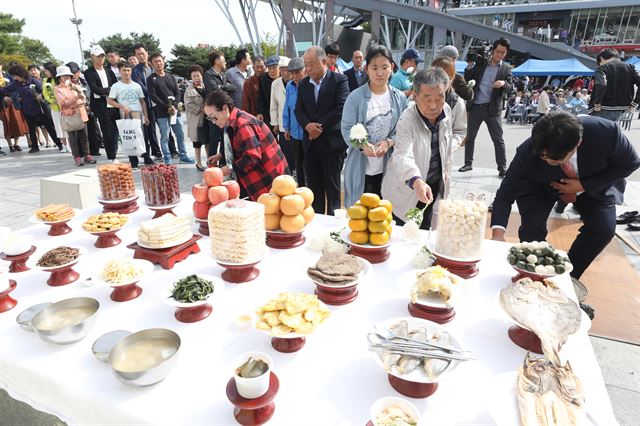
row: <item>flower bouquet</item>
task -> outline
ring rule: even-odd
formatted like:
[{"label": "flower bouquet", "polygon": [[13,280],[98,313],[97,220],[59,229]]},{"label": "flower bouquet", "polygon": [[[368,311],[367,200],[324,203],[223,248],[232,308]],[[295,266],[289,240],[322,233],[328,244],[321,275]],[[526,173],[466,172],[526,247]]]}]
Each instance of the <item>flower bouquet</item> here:
[{"label": "flower bouquet", "polygon": [[168,96],[167,101],[169,115],[170,121],[170,125],[173,125],[177,123],[177,108],[176,101],[175,97],[171,96]]},{"label": "flower bouquet", "polygon": [[406,71],[408,75],[408,81],[412,84],[413,84],[415,76],[415,68],[413,67],[409,67]]},{"label": "flower bouquet", "polygon": [[364,125],[360,123],[357,123],[351,128],[350,133],[350,141],[353,146],[357,148],[361,149],[369,145],[368,134],[366,129]]}]

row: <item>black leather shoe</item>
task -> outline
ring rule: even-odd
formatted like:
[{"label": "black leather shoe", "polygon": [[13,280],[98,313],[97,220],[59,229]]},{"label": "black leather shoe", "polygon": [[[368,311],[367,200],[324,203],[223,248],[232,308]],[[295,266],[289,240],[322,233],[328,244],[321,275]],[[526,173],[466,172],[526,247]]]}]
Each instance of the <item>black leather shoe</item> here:
[{"label": "black leather shoe", "polygon": [[502,170],[504,171],[499,171],[498,177],[500,178],[504,178],[506,175],[506,171]]},{"label": "black leather shoe", "polygon": [[40,151],[39,148],[35,147],[33,147],[27,152],[30,153],[35,153]]},{"label": "black leather shoe", "polygon": [[464,172],[471,171],[473,169],[472,166],[469,165],[465,165],[458,169],[459,172]]},{"label": "black leather shoe", "polygon": [[616,223],[619,224],[628,224],[634,222],[634,221],[639,215],[638,211],[631,211],[623,213],[616,218]]}]

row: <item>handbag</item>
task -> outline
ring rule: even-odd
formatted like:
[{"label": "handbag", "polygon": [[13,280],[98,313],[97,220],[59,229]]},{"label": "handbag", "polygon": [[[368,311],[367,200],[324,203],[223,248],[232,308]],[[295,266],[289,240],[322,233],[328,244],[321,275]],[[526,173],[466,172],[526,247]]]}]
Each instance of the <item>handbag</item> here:
[{"label": "handbag", "polygon": [[75,111],[72,115],[66,115],[62,114],[60,115],[61,125],[62,130],[66,132],[80,130],[84,128],[85,124],[82,119],[80,115],[79,111]]},{"label": "handbag", "polygon": [[146,151],[142,129],[142,124],[140,119],[125,118],[116,121],[121,141],[124,154],[128,156],[139,156],[145,153]]}]

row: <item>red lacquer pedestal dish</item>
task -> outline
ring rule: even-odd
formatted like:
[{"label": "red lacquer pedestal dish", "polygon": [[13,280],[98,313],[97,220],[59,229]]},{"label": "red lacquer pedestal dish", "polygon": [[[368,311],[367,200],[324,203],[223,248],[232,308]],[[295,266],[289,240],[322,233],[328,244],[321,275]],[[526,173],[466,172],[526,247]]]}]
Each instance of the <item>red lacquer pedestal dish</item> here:
[{"label": "red lacquer pedestal dish", "polygon": [[76,281],[80,276],[80,274],[72,268],[78,263],[79,258],[75,260],[75,261],[69,264],[58,267],[55,267],[43,269],[43,271],[52,273],[47,281],[47,285],[55,287],[62,286],[70,284]]},{"label": "red lacquer pedestal dish", "polygon": [[408,305],[408,310],[411,316],[424,319],[435,322],[439,324],[444,324],[453,320],[455,316],[455,309],[452,307],[442,308],[426,306],[418,303],[414,303],[410,302]]},{"label": "red lacquer pedestal dish", "polygon": [[173,297],[175,285],[173,282],[169,282],[162,293],[162,299],[164,303],[176,309],[173,316],[179,321],[185,323],[191,323],[201,321],[210,316],[213,311],[212,301],[221,296],[224,291],[224,284],[220,278],[209,275],[204,275],[198,274],[199,277],[210,282],[213,287],[213,292],[208,294],[206,299],[193,302],[180,302]]},{"label": "red lacquer pedestal dish", "polygon": [[161,249],[152,249],[141,247],[137,242],[128,245],[127,247],[135,251],[134,256],[135,259],[140,259],[147,260],[155,264],[158,264],[165,269],[171,269],[176,263],[186,259],[189,255],[199,253],[200,249],[197,242],[203,236],[194,234],[191,239],[190,239],[184,243],[172,247]]},{"label": "red lacquer pedestal dish", "polygon": [[108,212],[126,214],[132,213],[138,210],[139,208],[137,201],[140,195],[136,195],[129,198],[124,199],[120,200],[105,200],[100,197],[99,196],[98,201],[103,207],[103,213],[110,213]]},{"label": "red lacquer pedestal dish", "polygon": [[17,255],[11,256],[4,253],[0,253],[0,259],[10,262],[9,271],[11,273],[17,273],[27,271],[30,269],[26,264],[26,263],[29,258],[36,250],[36,246],[32,246],[27,252]]},{"label": "red lacquer pedestal dish", "polygon": [[185,323],[191,323],[200,321],[205,319],[212,313],[213,309],[210,304],[206,304],[202,305],[189,308],[177,308],[174,314],[175,318],[179,321]]},{"label": "red lacquer pedestal dish", "polygon": [[376,246],[368,244],[364,245],[358,244],[351,242],[349,238],[350,230],[346,229],[341,232],[340,236],[344,242],[350,245],[350,249],[349,253],[352,255],[357,256],[366,260],[373,264],[383,263],[390,257],[390,253],[388,249],[391,244],[387,244],[380,246]]},{"label": "red lacquer pedestal dish", "polygon": [[143,289],[137,285],[137,282],[129,284],[120,286],[114,286],[112,291],[110,295],[111,300],[118,302],[124,302],[132,300],[138,297],[143,293]]},{"label": "red lacquer pedestal dish", "polygon": [[16,288],[17,284],[15,280],[9,279],[10,288],[0,291],[0,313],[2,313],[10,310],[17,305],[18,302],[9,295]]},{"label": "red lacquer pedestal dish", "polygon": [[408,381],[397,377],[391,374],[388,374],[388,381],[393,388],[402,395],[414,398],[425,398],[431,396],[438,389],[438,383],[420,383]]},{"label": "red lacquer pedestal dish", "polygon": [[316,288],[314,292],[318,297],[318,299],[329,305],[339,306],[348,304],[356,300],[358,293],[357,286],[355,285],[344,288],[334,287],[327,287],[317,283],[316,283]]},{"label": "red lacquer pedestal dish", "polygon": [[270,375],[269,390],[262,396],[255,399],[246,399],[239,395],[234,378],[230,379],[226,387],[226,394],[228,399],[234,406],[234,417],[242,426],[258,426],[263,424],[270,420],[274,413],[275,409],[275,403],[273,402],[279,390],[279,381],[277,376],[272,371]]},{"label": "red lacquer pedestal dish", "polygon": [[260,270],[255,266],[261,261],[259,260],[254,262],[243,264],[233,264],[220,261],[215,261],[226,270],[221,274],[223,280],[229,283],[237,284],[246,283],[255,280],[260,274]]},{"label": "red lacquer pedestal dish", "polygon": [[537,335],[531,331],[521,327],[517,325],[514,325],[509,328],[508,333],[509,338],[517,345],[526,350],[540,354],[542,354],[541,342]]},{"label": "red lacquer pedestal dish", "polygon": [[479,269],[477,265],[480,259],[473,259],[469,260],[455,259],[444,256],[435,252],[432,252],[436,258],[436,265],[440,265],[448,270],[452,273],[466,279],[474,277],[479,273]]},{"label": "red lacquer pedestal dish", "polygon": [[150,210],[154,212],[153,220],[154,219],[162,216],[165,214],[170,213],[174,215],[173,209],[179,204],[180,200],[176,202],[168,205],[158,206],[152,206],[147,204],[147,206]]},{"label": "red lacquer pedestal dish", "polygon": [[119,227],[118,229],[100,232],[92,232],[90,234],[98,237],[94,245],[95,247],[100,248],[107,248],[116,246],[121,243],[121,239],[115,234],[121,229]]},{"label": "red lacquer pedestal dish", "polygon": [[210,234],[208,223],[208,220],[204,219],[205,220],[196,218],[195,220],[198,225],[198,232],[203,236],[209,236]]},{"label": "red lacquer pedestal dish", "polygon": [[305,345],[306,341],[306,337],[293,337],[289,338],[279,337],[272,337],[271,342],[272,347],[276,350],[283,353],[291,353],[299,351]]},{"label": "red lacquer pedestal dish", "polygon": [[306,240],[306,239],[302,232],[292,233],[285,233],[281,231],[267,231],[266,246],[276,249],[289,249],[297,247],[303,244]]},{"label": "red lacquer pedestal dish", "polygon": [[58,236],[65,235],[71,232],[72,228],[68,226],[67,222],[71,219],[61,222],[51,223],[47,223],[45,224],[50,225],[50,230],[48,231],[48,235],[53,236]]}]

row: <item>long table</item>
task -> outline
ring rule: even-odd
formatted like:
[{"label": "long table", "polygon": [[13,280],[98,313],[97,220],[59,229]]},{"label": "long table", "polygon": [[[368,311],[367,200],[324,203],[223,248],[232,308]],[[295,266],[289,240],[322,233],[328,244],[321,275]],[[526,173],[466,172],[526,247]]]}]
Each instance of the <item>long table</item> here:
[{"label": "long table", "polygon": [[[231,361],[245,351],[262,351],[271,355],[280,384],[275,413],[269,425],[363,425],[368,421],[370,404],[382,396],[401,396],[389,385],[386,374],[376,363],[367,348],[366,334],[372,325],[390,318],[407,316],[408,297],[398,290],[397,278],[413,268],[408,263],[421,244],[404,242],[395,231],[388,261],[375,265],[359,287],[359,297],[351,304],[331,308],[331,316],[309,336],[303,350],[288,355],[274,351],[268,336],[255,330],[241,331],[235,319],[254,310],[282,292],[313,292],[314,286],[306,276],[306,268],[316,262],[320,254],[308,248],[308,243],[291,250],[271,250],[259,265],[260,275],[254,282],[238,285],[226,284],[224,291],[213,294],[213,314],[202,322],[187,324],[176,321],[173,308],[161,301],[163,286],[193,272],[219,276],[223,270],[211,258],[209,237],[199,240],[200,251],[168,271],[156,266],[151,278],[139,283],[144,290],[140,298],[119,304],[109,299],[111,288],[92,286],[85,280],[96,265],[108,259],[133,255],[126,245],[136,240],[139,222],[151,218],[153,214],[142,205],[118,234],[124,242],[114,248],[98,249],[92,246],[96,238],[81,229],[81,222],[100,209],[85,210],[70,222],[73,232],[64,236],[49,237],[46,225],[36,225],[16,232],[35,235],[38,249],[30,260],[31,265],[47,250],[64,244],[88,249],[76,267],[83,277],[73,284],[56,288],[46,285],[48,274],[35,269],[11,276],[19,283],[12,295],[20,302],[14,309],[0,315],[0,386],[14,398],[56,416],[69,424],[235,424],[233,408],[224,391],[232,372]],[[509,244],[486,240],[479,275],[461,284],[456,290],[456,318],[446,326],[478,360],[464,363],[440,382],[437,392],[427,399],[409,399],[420,409],[427,424],[437,425],[482,424],[519,425],[516,391],[516,374],[527,352],[510,341],[506,333],[511,324],[499,307],[498,294],[514,273],[505,259]],[[182,342],[178,363],[166,380],[148,388],[129,387],[116,380],[108,366],[95,359],[90,349],[94,341],[105,332],[121,329],[132,331],[158,327],[170,328],[180,335]],[[23,310],[38,303],[55,301],[78,296],[91,296],[100,302],[99,320],[86,339],[66,347],[48,344],[17,326],[15,318]],[[594,352],[588,337],[589,320],[584,314],[582,330],[571,336],[562,351],[583,384],[589,420],[598,425],[617,425]],[[318,215],[305,231],[307,237],[342,228],[335,217]],[[555,279],[563,291],[576,298],[567,274]],[[192,198],[185,193],[176,213],[190,214]]]}]

